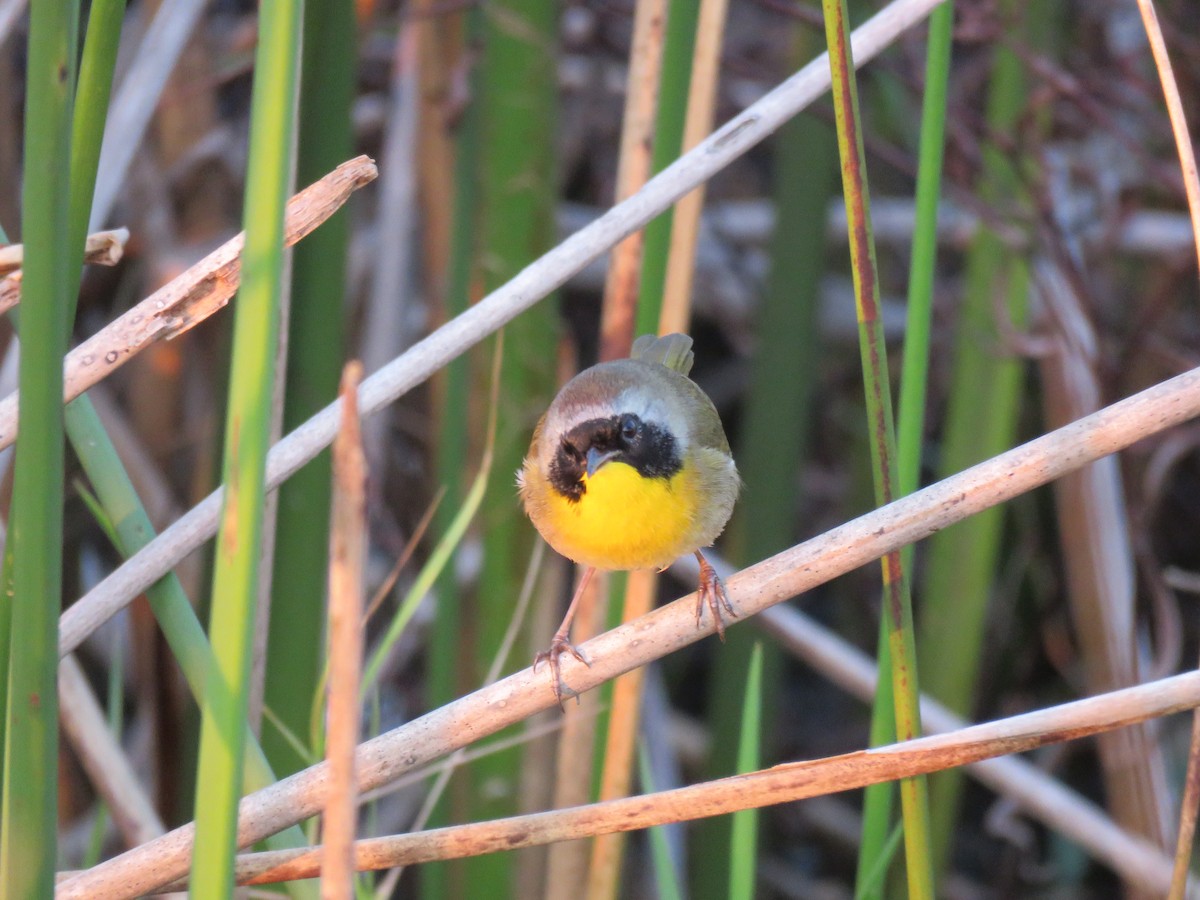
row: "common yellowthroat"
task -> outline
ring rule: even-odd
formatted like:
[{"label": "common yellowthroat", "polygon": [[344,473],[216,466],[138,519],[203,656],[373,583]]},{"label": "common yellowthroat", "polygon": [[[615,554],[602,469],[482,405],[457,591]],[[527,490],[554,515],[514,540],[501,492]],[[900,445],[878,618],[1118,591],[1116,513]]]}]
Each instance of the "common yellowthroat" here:
[{"label": "common yellowthroat", "polygon": [[716,541],[730,517],[741,484],[718,413],[709,397],[687,376],[693,362],[692,339],[684,334],[661,336],[645,335],[634,342],[631,358],[597,364],[575,376],[561,389],[538,424],[517,481],[525,511],[544,539],[562,556],[588,567],[548,650],[537,655],[534,666],[549,662],[555,693],[562,704],[559,657],[566,651],[588,666],[589,662],[568,638],[578,599],[595,570],[663,569],[679,557],[694,552],[701,567],[695,620],[698,626],[706,604],[713,615],[719,635],[725,639],[721,608],[736,617],[724,586],[700,550]]}]

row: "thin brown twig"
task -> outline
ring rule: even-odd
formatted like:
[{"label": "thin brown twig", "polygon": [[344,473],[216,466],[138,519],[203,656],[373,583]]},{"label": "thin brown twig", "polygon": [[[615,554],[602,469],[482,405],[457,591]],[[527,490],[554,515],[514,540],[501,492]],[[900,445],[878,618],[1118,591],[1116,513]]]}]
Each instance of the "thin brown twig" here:
[{"label": "thin brown twig", "polygon": [[1187,894],[1191,855],[1196,829],[1197,809],[1200,804],[1200,740],[1200,707],[1193,713],[1188,762],[1183,793],[1180,803],[1180,820],[1171,882],[1168,894],[1169,900],[1182,900]]},{"label": "thin brown twig", "polygon": [[1139,8],[1161,82],[1180,161],[1181,172],[1192,222],[1198,265],[1200,267],[1200,179],[1198,175],[1196,159],[1181,98],[1153,0],[1138,0]]},{"label": "thin brown twig", "polygon": [[446,486],[441,484],[420,518],[392,568],[376,590],[368,605],[363,617],[365,623],[370,620],[381,605],[389,596],[404,568],[412,558],[431,524],[438,508],[446,493]]}]

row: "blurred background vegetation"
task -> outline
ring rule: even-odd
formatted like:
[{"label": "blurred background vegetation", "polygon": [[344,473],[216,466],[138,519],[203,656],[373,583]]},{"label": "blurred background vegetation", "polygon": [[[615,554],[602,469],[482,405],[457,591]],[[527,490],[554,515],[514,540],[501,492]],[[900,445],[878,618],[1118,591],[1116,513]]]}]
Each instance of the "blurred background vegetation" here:
[{"label": "blurred background vegetation", "polygon": [[[928,31],[917,26],[859,75],[883,318],[895,385],[901,380],[914,241],[930,256],[929,366],[914,469],[924,485],[1200,362],[1196,265],[1175,149],[1140,18],[1133,3],[959,0],[952,17],[942,179],[935,223],[913,224]],[[297,188],[360,152],[378,160],[381,178],[293,252],[277,426],[288,432],[333,399],[343,361],[361,357],[369,374],[614,203],[634,0],[306,1],[294,147]],[[989,719],[1177,671],[1197,657],[1200,556],[1200,429],[1193,425],[1140,444],[1114,462],[975,518],[916,547],[911,578],[922,686],[968,719]],[[698,382],[719,406],[747,487],[718,554],[736,566],[755,562],[873,507],[870,459],[832,105],[827,97],[710,181],[699,229],[690,313]],[[367,630],[370,647],[386,646],[366,701],[365,732],[375,735],[481,685],[494,665],[531,568],[536,534],[518,509],[512,475],[557,384],[597,358],[605,267],[597,262],[505,329],[495,435],[487,434],[492,340],[368,422],[370,586],[381,593]],[[110,14],[109,36],[119,35],[112,100],[145,115],[104,140],[92,226],[127,226],[131,237],[120,265],[85,269],[70,342],[84,339],[242,228],[258,18],[254,3],[140,0]],[[656,665],[644,682],[641,787],[659,789],[752,767],[849,751],[867,744],[871,710],[750,622]],[[629,837],[612,889],[620,896],[851,898],[863,829],[861,796],[839,796],[768,809],[739,827],[722,820]],[[178,339],[154,345],[88,394],[155,528],[162,529],[219,485],[233,316],[221,313]],[[261,591],[249,715],[277,777],[319,760],[329,469],[324,453],[279,491],[269,586]],[[601,776],[611,694],[601,693],[565,718],[556,710],[498,737],[505,745],[462,764],[436,796],[428,779],[367,805],[361,836],[493,817],[593,797]],[[140,599],[84,643],[77,657],[161,824],[193,819],[200,716],[148,604]],[[945,897],[1113,897],[1113,872],[976,783],[948,774],[933,781],[933,854]],[[1186,758],[1187,723],[1171,719],[1143,732],[1047,749],[1031,761],[1105,807],[1129,830],[1167,847]],[[728,120],[824,49],[821,5],[792,0],[730,0],[720,47],[714,121]],[[588,878],[589,850],[554,848],[423,867],[361,887],[396,897],[574,896]],[[33,59],[30,16],[13,0],[0,4],[0,226],[9,243],[26,240],[21,188],[30,189],[26,63]],[[128,553],[91,496],[106,494],[93,466],[67,451],[60,565],[64,606],[88,590]],[[78,868],[146,838],[100,799],[67,734],[57,754],[58,867]],[[692,0],[671,0],[653,155],[657,168],[679,156],[697,23]],[[870,566],[794,601],[847,641],[874,653],[880,618],[880,571]],[[551,552],[535,572],[533,603],[499,672],[522,668],[548,640],[573,577]],[[1200,49],[1193,0],[1162,0],[1158,8],[1187,110],[1200,109]],[[638,325],[655,329],[671,225],[666,215],[647,230]],[[401,605],[434,549],[470,505],[477,479],[487,480],[481,503],[417,607]],[[178,585],[207,624],[212,559],[206,549],[178,566]],[[4,322],[0,389],[16,389],[15,324]],[[0,491],[6,510],[15,490],[11,453],[2,453]],[[902,882],[877,877],[867,893],[903,895]],[[665,575],[657,587],[664,600],[692,587]],[[89,40],[104,3],[79,11]],[[403,608],[408,624],[391,643],[380,643]],[[853,2],[854,24],[877,7]]]}]

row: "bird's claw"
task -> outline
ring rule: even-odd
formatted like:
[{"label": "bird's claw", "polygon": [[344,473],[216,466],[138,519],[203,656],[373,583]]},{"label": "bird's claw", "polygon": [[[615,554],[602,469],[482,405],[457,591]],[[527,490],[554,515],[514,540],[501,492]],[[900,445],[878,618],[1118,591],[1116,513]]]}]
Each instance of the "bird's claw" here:
[{"label": "bird's claw", "polygon": [[566,635],[561,633],[556,633],[552,639],[549,648],[536,654],[533,663],[533,669],[535,674],[544,661],[549,664],[552,681],[552,685],[558,705],[563,709],[563,696],[559,657],[564,653],[569,653],[580,662],[589,667],[591,663],[577,647],[571,643]]},{"label": "bird's claw", "polygon": [[738,614],[731,605],[725,585],[713,567],[701,553],[697,552],[700,570],[696,609],[696,625],[699,629],[705,606],[711,611],[719,638],[723,643],[725,639],[725,625],[721,612],[722,605],[731,618],[736,618]]}]

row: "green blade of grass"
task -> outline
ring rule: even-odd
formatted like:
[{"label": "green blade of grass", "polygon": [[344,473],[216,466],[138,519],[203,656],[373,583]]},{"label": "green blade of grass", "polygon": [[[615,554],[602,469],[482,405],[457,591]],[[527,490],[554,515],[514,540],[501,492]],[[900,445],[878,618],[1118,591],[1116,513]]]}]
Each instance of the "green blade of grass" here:
[{"label": "green blade of grass", "polygon": [[[907,316],[900,392],[897,443],[899,496],[910,493],[918,487],[924,427],[934,280],[937,255],[937,216],[940,194],[954,4],[949,2],[932,12],[928,30],[925,90],[923,98],[916,195],[916,209],[908,290]],[[891,826],[893,785],[880,783],[865,792],[863,834],[856,891],[863,897],[882,897],[884,879],[878,875],[881,863],[892,858],[896,831]],[[871,740],[873,745],[890,739],[894,732],[892,684],[884,681],[873,709]],[[891,668],[885,632],[880,639],[879,663],[886,670]],[[904,572],[912,571],[912,547],[902,554]]]},{"label": "green blade of grass", "polygon": [[[1004,339],[995,326],[999,307],[1016,329],[1024,326],[1029,304],[1028,268],[1022,256],[1013,252],[995,232],[985,229],[974,240],[966,255],[962,308],[959,314],[938,473],[942,478],[1011,447],[1016,437],[1024,364],[1007,354],[979,351],[980,346],[1000,346]],[[997,568],[1005,518],[1005,510],[994,507],[931,538],[923,583],[923,609],[920,640],[922,660],[930,660],[924,689],[957,713],[970,716],[983,650],[987,609]],[[1024,117],[1028,100],[1027,66],[1020,56],[1007,47],[996,48],[985,109],[989,130],[996,135],[1010,134]],[[941,869],[950,853],[962,774],[948,771],[931,779],[932,823],[936,866]],[[1006,204],[1025,196],[1020,176],[1008,151],[990,142],[983,149],[978,194],[984,201]],[[1026,35],[1053,31],[1043,12],[1021,26]]]},{"label": "green blade of grass", "polygon": [[[926,403],[934,283],[937,259],[938,217],[943,160],[954,7],[952,2],[947,2],[933,11],[929,19],[925,82],[915,198],[915,217],[907,297],[907,312],[897,428],[899,495],[909,494],[918,488]],[[910,567],[912,553],[910,547],[905,560],[907,572]]]},{"label": "green blade of grass", "polygon": [[0,897],[47,897],[53,895],[57,840],[57,618],[60,606],[62,567],[63,435],[62,412],[63,368],[70,301],[78,262],[70,248],[70,146],[79,2],[37,3],[31,11],[27,75],[22,228],[26,252],[24,271],[24,343],[19,365],[22,435],[15,452],[12,516],[9,538],[13,556],[13,589],[9,609],[9,639],[2,807],[0,811]]},{"label": "green blade of grass", "polygon": [[[287,611],[270,617],[263,699],[292,733],[303,734],[307,725],[309,704],[320,673],[327,563],[331,473],[328,453],[322,453],[280,487],[272,580],[273,608]],[[296,428],[335,397],[344,354],[344,306],[349,214],[342,209],[294,250],[283,422],[284,432]],[[356,28],[353,5],[335,0],[306,0],[304,18],[305,52],[302,64],[298,130],[297,183],[310,184],[353,154],[349,107],[353,103]],[[265,729],[262,742],[275,770],[284,776],[306,765],[303,757],[296,755],[278,729]]]},{"label": "green blade of grass", "polygon": [[[71,224],[73,252],[81,253],[94,189],[125,4],[122,0],[97,0],[91,5],[80,67],[78,95],[74,110],[71,167]],[[125,558],[132,556],[155,536],[153,527],[89,397],[85,394],[66,406],[63,417],[67,436],[94,488],[105,520],[112,523],[112,540]],[[213,667],[213,653],[193,608],[173,572],[148,588],[146,595],[152,611],[195,699],[200,703],[209,670]],[[248,734],[245,752],[246,788],[262,789],[276,780],[253,734]],[[298,826],[267,840],[267,844],[283,849],[301,846],[306,842]],[[301,898],[314,896],[315,887],[302,881],[288,886],[290,895]]]},{"label": "green blade of grass", "polygon": [[865,900],[869,897],[881,893],[889,867],[899,849],[903,833],[901,826],[898,822],[886,836],[880,848],[880,852],[869,861],[873,864],[867,867],[854,894],[855,900]]},{"label": "green blade of grass", "polygon": [[214,645],[216,661],[205,688],[197,782],[193,895],[202,898],[226,897],[232,884],[238,801],[241,796],[247,703],[263,523],[266,457],[270,434],[272,385],[278,340],[280,295],[282,290],[284,209],[292,170],[293,124],[303,4],[274,0],[262,3],[253,93],[244,224],[246,233],[242,283],[235,316],[223,476],[226,492],[216,554],[210,634],[222,636]]},{"label": "green blade of grass", "polygon": [[[557,95],[555,84],[557,4],[548,0],[499,0],[483,5],[482,52],[480,63],[480,141],[478,199],[480,230],[475,259],[477,276],[486,292],[503,283],[552,246],[557,189],[554,156]],[[479,515],[485,524],[482,571],[463,635],[469,638],[460,651],[472,684],[481,682],[504,637],[514,600],[518,596],[535,533],[517,504],[510,474],[519,467],[536,421],[554,393],[559,322],[553,300],[526,311],[506,326],[501,398],[505,413],[498,418],[493,471],[504,474],[489,485]],[[490,818],[515,811],[520,771],[520,752],[491,755],[468,768],[465,817],[472,819]],[[514,880],[513,857],[502,853],[468,860],[458,866],[468,885],[485,884],[507,891]],[[501,792],[493,789],[498,783],[510,786]]]},{"label": "green blade of grass", "polygon": [[[865,156],[845,0],[823,0],[824,15],[850,239],[850,252],[858,318],[876,502],[882,506],[895,498],[898,476],[886,348],[879,312],[879,285],[871,230]],[[891,662],[896,731],[901,740],[920,736],[919,692],[911,602],[899,552],[892,552],[883,559],[884,611]],[[904,779],[900,786],[910,898],[931,900],[934,894],[929,842],[927,787],[923,778]]]},{"label": "green blade of grass", "polygon": [[[472,264],[478,230],[478,184],[475,177],[481,154],[481,112],[476,102],[469,105],[453,134],[453,206],[447,265],[444,316],[448,320],[468,308],[472,293]],[[439,422],[437,428],[437,478],[447,491],[434,519],[441,533],[449,529],[468,489],[466,485],[470,424],[470,358],[462,355],[446,365],[440,376]],[[426,700],[431,709],[449,702],[463,692],[465,673],[457,658],[461,650],[464,596],[452,565],[444,570],[436,586],[438,601],[431,631],[426,673]],[[438,862],[423,868],[420,884],[421,897],[438,898],[449,895],[448,876],[462,872],[460,867]],[[468,47],[476,43],[482,30],[482,10],[476,5],[462,12],[463,39]],[[447,792],[429,817],[429,825],[440,825],[446,821],[445,810],[452,795]],[[478,97],[480,74],[479,66],[469,66],[469,94]],[[450,26],[450,20],[433,20]]]},{"label": "green blade of grass", "polygon": [[[761,766],[763,650],[761,642],[756,642],[751,653],[745,682],[741,726],[738,739],[737,773],[756,772]],[[759,813],[758,809],[747,809],[733,814],[730,850],[729,897],[733,900],[750,900],[755,896],[757,835]]]},{"label": "green blade of grass", "polygon": [[[105,518],[111,522],[115,545],[124,558],[129,558],[155,537],[154,529],[126,471],[89,398],[84,395],[66,406],[65,421],[67,434],[94,489]],[[148,603],[193,696],[201,705],[209,673],[215,666],[214,655],[194,610],[176,575],[170,572],[146,591]],[[253,731],[246,730],[244,755],[244,782],[247,790],[259,790],[277,781]],[[306,841],[300,827],[292,827],[265,840],[269,847],[282,849],[304,846]],[[286,886],[290,895],[299,899],[315,896],[317,886],[308,882],[294,882]]]},{"label": "green blade of grass", "polygon": [[[68,253],[83,253],[90,202],[96,179],[96,170],[114,68],[124,6],[123,0],[98,0],[91,6],[87,34],[82,55],[77,90],[79,95],[78,102],[74,104],[70,159],[69,237],[66,246]],[[8,672],[8,629],[11,624],[9,605],[0,599],[0,671]],[[74,319],[77,278],[67,292],[67,323]],[[7,709],[7,679],[0,679],[0,711]],[[0,579],[6,585],[11,585],[10,557],[6,557]],[[13,309],[8,313],[15,328],[19,318],[19,310]],[[4,715],[0,714],[0,746],[3,746]],[[0,241],[8,240],[0,228]],[[3,596],[12,596],[6,589]]]},{"label": "green blade of grass", "polygon": [[[124,0],[94,0],[90,7],[87,30],[80,65],[77,93],[73,113],[73,133],[71,157],[70,244],[72,251],[82,254],[86,236],[114,73],[125,5]],[[76,297],[72,290],[70,301],[73,310]]]},{"label": "green blade of grass", "polygon": [[[682,900],[683,896],[678,873],[673,859],[665,828],[661,825],[648,829],[654,875],[654,882],[660,900]],[[644,742],[640,742],[638,755],[640,780],[645,794],[650,794],[658,791],[653,776],[653,769],[649,753]]]}]

